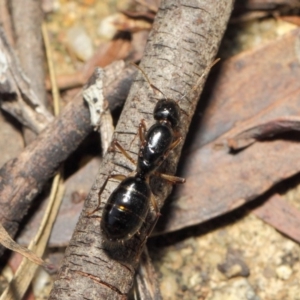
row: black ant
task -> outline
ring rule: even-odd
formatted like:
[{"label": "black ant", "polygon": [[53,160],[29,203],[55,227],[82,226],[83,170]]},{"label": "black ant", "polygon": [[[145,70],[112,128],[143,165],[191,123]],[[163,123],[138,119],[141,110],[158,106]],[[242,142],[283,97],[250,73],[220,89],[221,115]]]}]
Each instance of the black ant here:
[{"label": "black ant", "polygon": [[[149,183],[150,175],[156,175],[172,183],[184,183],[186,179],[159,173],[156,171],[168,155],[170,151],[180,143],[181,137],[174,140],[174,127],[178,125],[180,118],[179,108],[176,102],[172,100],[160,100],[157,104],[154,110],[154,118],[158,121],[147,130],[144,121],[142,120],[139,127],[139,135],[141,140],[141,144],[136,165],[137,166],[135,175],[130,177],[122,175],[112,175],[107,178],[105,185],[109,178],[116,178],[122,180],[118,187],[111,194],[106,204],[102,215],[101,224],[101,228],[107,239],[123,241],[129,239],[138,232],[145,220],[149,210],[151,201],[158,218],[159,214],[159,210],[153,196]],[[127,153],[116,140],[114,144],[131,162],[136,163]],[[100,193],[104,190],[103,186]]]},{"label": "black ant", "polygon": [[[168,156],[171,151],[183,140],[177,131],[180,121],[181,115],[181,111],[177,103],[173,100],[165,97],[157,102],[153,114],[154,118],[157,122],[147,130],[144,120],[141,120],[139,127],[139,135],[141,143],[137,163],[116,140],[114,144],[126,158],[136,165],[136,170],[134,176],[127,177],[123,175],[112,175],[108,176],[99,192],[99,199],[109,179],[114,178],[122,181],[109,197],[102,214],[101,223],[101,228],[106,238],[112,241],[124,241],[129,239],[137,233],[145,222],[150,206],[151,201],[156,213],[156,219],[150,229],[146,237],[147,238],[153,229],[159,217],[159,210],[150,187],[149,180],[152,175],[158,176],[174,184],[186,182],[184,178],[177,177],[157,172],[157,170]],[[136,66],[143,74],[152,88],[164,95],[158,88],[151,84],[147,76],[142,69]],[[99,206],[92,213],[98,209]]]},{"label": "black ant", "polygon": [[[145,221],[147,215],[150,208],[150,202],[152,203],[158,219],[159,214],[159,210],[151,190],[149,182],[151,176],[156,175],[174,184],[179,183],[184,183],[186,179],[156,172],[171,151],[183,140],[180,136],[176,138],[175,130],[178,126],[180,122],[180,109],[177,103],[170,99],[162,99],[157,102],[153,114],[154,118],[157,122],[147,130],[144,120],[141,120],[139,127],[139,135],[141,143],[138,155],[137,163],[116,140],[114,144],[126,158],[136,165],[135,175],[128,177],[119,174],[108,176],[99,192],[99,199],[109,179],[114,178],[122,181],[109,197],[102,214],[101,223],[101,228],[106,238],[112,241],[124,241],[129,239],[138,232]],[[152,85],[144,72],[137,66],[142,72],[152,87],[157,88]],[[155,226],[156,220],[151,228]],[[96,209],[91,214],[98,209],[99,205]]]}]

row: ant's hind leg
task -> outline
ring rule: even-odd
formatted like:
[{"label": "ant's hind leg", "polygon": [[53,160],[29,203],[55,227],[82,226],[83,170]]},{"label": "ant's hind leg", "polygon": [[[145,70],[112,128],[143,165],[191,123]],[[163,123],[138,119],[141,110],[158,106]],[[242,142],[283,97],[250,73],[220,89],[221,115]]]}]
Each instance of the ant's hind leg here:
[{"label": "ant's hind leg", "polygon": [[154,197],[152,193],[151,194],[151,203],[153,207],[155,212],[156,212],[156,215],[160,215],[159,209],[157,203],[157,202]]},{"label": "ant's hind leg", "polygon": [[186,182],[186,179],[184,178],[179,177],[171,175],[159,173],[160,172],[155,172],[155,176],[157,176],[166,180],[172,184],[182,184]]},{"label": "ant's hind leg", "polygon": [[96,208],[92,211],[91,212],[87,212],[87,216],[91,216],[93,214],[98,210],[99,210],[101,202],[101,195],[105,188],[109,179],[113,178],[117,180],[121,181],[127,178],[125,175],[117,174],[113,175],[111,175],[107,176],[107,177],[100,189],[98,195],[98,204]]},{"label": "ant's hind leg", "polygon": [[113,143],[113,145],[117,147],[121,152],[129,161],[135,165],[136,165],[137,162],[134,160],[117,140],[114,140]]},{"label": "ant's hind leg", "polygon": [[152,193],[151,194],[151,203],[154,209],[155,213],[155,218],[152,223],[147,232],[144,239],[143,240],[141,244],[140,250],[142,250],[144,247],[149,236],[150,236],[156,225],[160,216],[161,216],[157,203]]},{"label": "ant's hind leg", "polygon": [[[161,214],[158,207],[156,200],[155,200],[153,195],[151,192],[151,203],[153,207],[156,214],[155,218],[148,231],[144,239],[141,244],[140,250],[142,250],[144,247],[148,238],[151,234],[155,227]],[[161,173],[155,172],[154,174],[157,176],[162,178],[168,181],[173,184],[184,183],[186,182],[185,178],[178,177]]]}]

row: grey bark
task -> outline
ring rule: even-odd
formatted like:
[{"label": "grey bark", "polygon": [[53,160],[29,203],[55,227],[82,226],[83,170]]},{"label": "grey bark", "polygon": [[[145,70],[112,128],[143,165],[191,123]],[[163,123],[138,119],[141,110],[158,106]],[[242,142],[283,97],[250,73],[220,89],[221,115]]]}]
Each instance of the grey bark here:
[{"label": "grey bark", "polygon": [[[213,60],[216,54],[233,6],[233,1],[224,0],[216,1],[172,0],[174,1],[163,1],[156,17],[141,64],[153,84],[163,91],[168,98],[176,99],[183,111],[181,123],[181,135],[185,137],[204,82],[204,77],[197,89],[193,92],[193,87],[205,69]],[[114,182],[109,182],[101,196],[101,209],[90,216],[86,213],[97,207],[99,190],[107,176],[112,173],[121,174],[128,174],[135,169],[119,152],[111,152],[105,157],[99,174],[87,199],[85,207],[66,252],[65,257],[49,299],[125,299],[133,283],[135,271],[138,264],[147,225],[141,229],[141,233],[123,244],[114,244],[107,241],[102,237],[100,226],[101,213],[106,200],[118,183]],[[154,106],[159,98],[153,91],[140,73],[135,80],[116,129],[115,137],[136,160],[139,147],[139,142],[136,136],[138,125],[141,119],[145,119],[149,128],[154,122],[152,114]],[[178,147],[173,155],[168,159],[165,171],[171,174],[175,172],[176,165],[181,147]],[[157,198],[160,208],[171,187],[166,183],[161,186],[157,186],[160,192]]]}]

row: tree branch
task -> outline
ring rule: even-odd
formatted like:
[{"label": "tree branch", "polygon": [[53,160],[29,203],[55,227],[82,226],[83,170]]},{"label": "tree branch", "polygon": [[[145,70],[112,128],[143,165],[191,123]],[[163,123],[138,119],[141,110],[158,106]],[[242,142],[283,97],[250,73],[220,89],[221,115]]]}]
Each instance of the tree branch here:
[{"label": "tree branch", "polygon": [[43,14],[40,1],[30,0],[25,0],[21,1],[15,0],[11,0],[12,16],[16,40],[16,46],[21,65],[25,73],[29,78],[33,90],[36,94],[41,104],[46,105],[45,75],[44,68],[44,63],[45,59],[44,54],[42,32],[41,28],[43,19]]},{"label": "tree branch", "polygon": [[[195,92],[193,88],[206,68],[214,59],[232,9],[233,1],[207,1],[175,0],[173,1],[163,1],[156,17],[141,64],[153,84],[163,91],[167,97],[177,100],[183,112],[181,123],[181,135],[185,137],[204,82],[204,77]],[[100,189],[108,175],[112,173],[129,175],[129,169],[135,170],[135,166],[130,165],[120,153],[108,153],[103,161],[101,172],[92,188],[87,200],[85,209],[81,216],[68,249],[57,279],[49,299],[126,299],[133,282],[136,267],[138,263],[147,226],[143,227],[139,236],[135,236],[123,244],[114,245],[103,239],[100,228],[100,220],[103,207],[107,198],[116,187],[118,183],[109,181],[101,196],[102,200],[100,210],[90,217],[86,212],[94,209],[97,205]],[[154,107],[158,100],[141,73],[137,78],[131,90],[115,132],[115,137],[132,156],[136,159],[139,145],[136,135],[139,122],[143,118],[149,126],[154,123],[152,112]],[[168,159],[166,172],[171,174],[175,172],[180,150],[176,149],[175,154]],[[164,183],[159,188],[158,204],[160,208],[171,188],[168,184]]]},{"label": "tree branch", "polygon": [[[0,170],[0,198],[1,216],[0,221],[12,237],[16,234],[20,222],[26,214],[35,197],[41,190],[44,185],[54,174],[60,165],[78,146],[81,142],[93,129],[90,123],[90,118],[89,111],[82,98],[80,93],[73,101],[68,104],[60,115],[27,147],[23,151],[18,157],[6,163]],[[124,88],[124,82],[128,87],[128,82],[135,71],[132,67],[124,69],[124,62],[118,62],[105,68],[104,90],[104,94],[110,102],[109,105],[111,109],[115,109],[117,105],[114,99],[116,86]],[[3,248],[0,248],[0,252],[3,252]],[[106,85],[110,82],[109,86]]]}]

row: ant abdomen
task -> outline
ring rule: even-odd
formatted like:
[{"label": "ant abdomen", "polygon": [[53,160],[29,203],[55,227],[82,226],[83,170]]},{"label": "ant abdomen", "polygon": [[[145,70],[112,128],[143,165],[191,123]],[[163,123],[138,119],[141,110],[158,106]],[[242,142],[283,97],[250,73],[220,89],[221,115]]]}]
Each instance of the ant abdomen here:
[{"label": "ant abdomen", "polygon": [[129,177],[124,180],[121,183],[113,192],[110,196],[102,214],[101,224],[101,228],[105,235],[110,240],[125,240],[129,239],[138,232],[144,222],[149,210],[151,195],[150,185],[144,180],[137,177]]}]

